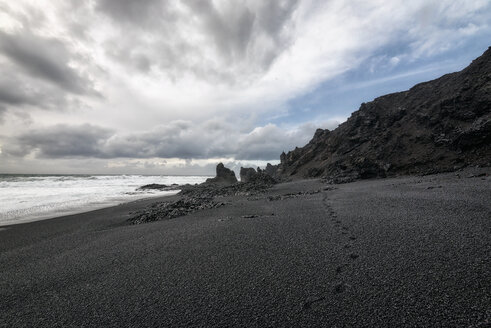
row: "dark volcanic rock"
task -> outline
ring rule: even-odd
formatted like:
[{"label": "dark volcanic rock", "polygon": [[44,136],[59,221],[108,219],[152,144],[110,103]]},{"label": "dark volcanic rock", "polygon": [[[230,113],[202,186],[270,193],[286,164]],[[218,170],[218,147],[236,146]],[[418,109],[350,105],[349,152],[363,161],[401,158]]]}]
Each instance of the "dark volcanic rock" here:
[{"label": "dark volcanic rock", "polygon": [[371,102],[362,104],[359,110],[353,113],[349,119],[333,131],[318,129],[313,138],[306,146],[280,155],[281,162],[276,170],[276,174],[283,178],[292,177],[327,177],[335,182],[347,182],[362,178],[370,178],[409,174],[426,174],[456,170],[469,165],[490,166],[491,160],[491,48],[462,71],[445,75],[435,80],[419,84],[407,91],[390,94],[377,98]]},{"label": "dark volcanic rock", "polygon": [[256,170],[252,168],[242,168],[241,166],[240,174],[241,178],[241,182],[245,183],[260,184],[272,185],[276,183],[278,182],[272,177],[272,176],[268,174],[263,170],[262,171],[259,167],[256,172]]},{"label": "dark volcanic rock", "polygon": [[268,162],[263,172],[272,177],[276,179],[278,178],[278,172],[277,174],[278,169],[278,165],[272,165],[269,163]]},{"label": "dark volcanic rock", "polygon": [[219,163],[216,168],[216,176],[215,178],[211,178],[206,180],[206,183],[212,183],[225,184],[225,185],[229,184],[233,184],[238,182],[234,172],[231,170],[227,168],[221,163]]},{"label": "dark volcanic rock", "polygon": [[245,168],[241,167],[240,170],[240,176],[241,182],[246,183],[250,181],[252,177],[256,175],[257,173],[255,169],[253,168]]},{"label": "dark volcanic rock", "polygon": [[248,183],[255,185],[267,185],[269,186],[277,183],[277,181],[271,176],[262,171],[257,173],[249,178]]},{"label": "dark volcanic rock", "polygon": [[227,169],[220,163],[217,167],[217,177],[210,179],[206,182],[199,185],[183,185],[178,187],[181,189],[179,200],[172,202],[158,202],[147,208],[133,215],[128,221],[133,224],[138,224],[148,222],[171,219],[189,214],[200,210],[219,207],[227,203],[215,200],[218,197],[242,195],[248,196],[261,194],[273,186],[276,182],[272,177],[262,172],[256,172],[253,168],[254,174],[247,183],[232,183],[231,175],[236,181],[234,172]]},{"label": "dark volcanic rock", "polygon": [[257,173],[248,183],[240,183],[229,185],[225,185],[209,183],[203,183],[199,185],[191,186],[192,185],[183,186],[181,192],[178,194],[188,197],[202,197],[209,198],[225,196],[244,195],[248,196],[251,195],[256,195],[264,192],[273,186],[276,182],[273,178],[263,173]]},{"label": "dark volcanic rock", "polygon": [[164,184],[149,184],[140,187],[136,189],[139,190],[172,190],[177,188],[180,186],[177,184],[173,184],[169,186]]},{"label": "dark volcanic rock", "polygon": [[128,221],[134,224],[139,224],[149,222],[172,219],[177,217],[186,215],[200,210],[219,207],[226,204],[222,202],[217,202],[210,198],[204,197],[184,197],[172,203],[165,202],[155,203],[152,206],[145,209],[134,214]]}]

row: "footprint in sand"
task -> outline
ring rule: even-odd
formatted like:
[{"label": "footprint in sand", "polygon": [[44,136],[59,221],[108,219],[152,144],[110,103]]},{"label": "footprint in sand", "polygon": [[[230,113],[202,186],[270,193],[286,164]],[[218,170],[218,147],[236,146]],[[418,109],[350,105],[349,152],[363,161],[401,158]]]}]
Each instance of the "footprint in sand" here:
[{"label": "footprint in sand", "polygon": [[337,294],[344,292],[346,289],[346,285],[342,283],[337,284],[334,288],[334,292]]},{"label": "footprint in sand", "polygon": [[311,308],[314,303],[320,302],[326,299],[326,297],[322,296],[318,297],[311,297],[304,302],[302,308],[303,306],[303,309],[307,310]]}]

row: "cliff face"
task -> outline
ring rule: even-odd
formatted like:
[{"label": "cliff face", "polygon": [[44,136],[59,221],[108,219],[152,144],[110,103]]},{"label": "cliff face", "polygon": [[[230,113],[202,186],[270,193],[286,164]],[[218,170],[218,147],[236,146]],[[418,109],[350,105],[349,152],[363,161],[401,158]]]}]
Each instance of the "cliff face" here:
[{"label": "cliff face", "polygon": [[280,177],[341,177],[347,179],[367,178],[419,173],[432,173],[455,170],[468,165],[491,166],[491,46],[484,54],[462,71],[445,75],[435,80],[419,84],[407,91],[390,94],[377,98],[371,102],[362,104],[359,110],[353,113],[349,119],[333,131],[318,129],[309,144],[282,155],[276,173]]}]

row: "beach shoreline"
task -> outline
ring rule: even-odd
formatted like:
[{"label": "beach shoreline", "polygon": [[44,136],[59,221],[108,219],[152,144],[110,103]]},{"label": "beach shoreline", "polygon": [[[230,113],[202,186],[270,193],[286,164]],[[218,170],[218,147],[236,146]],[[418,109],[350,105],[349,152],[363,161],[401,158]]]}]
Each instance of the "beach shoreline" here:
[{"label": "beach shoreline", "polygon": [[145,208],[155,202],[177,200],[179,196],[141,200],[84,213],[4,227],[0,232],[0,296],[4,301],[0,306],[4,319],[0,327],[25,326],[170,326],[183,327],[206,326],[356,326],[389,327],[430,326],[478,327],[491,322],[491,314],[487,308],[491,293],[488,271],[491,226],[489,218],[490,181],[487,168],[434,175],[359,181],[347,184],[328,185],[319,180],[299,180],[276,185],[264,194],[221,197],[227,205],[168,220],[132,225],[127,220],[134,212]]},{"label": "beach shoreline", "polygon": [[50,213],[39,215],[33,215],[32,217],[26,218],[11,219],[7,221],[0,221],[0,228],[7,228],[16,225],[48,220],[57,219],[74,215],[87,213],[107,208],[115,207],[130,203],[131,203],[149,200],[160,201],[165,198],[174,196],[181,190],[176,190],[171,193],[160,195],[156,194],[152,195],[146,195],[141,198],[133,200],[123,201],[108,201],[99,203],[89,204],[77,207],[75,205],[72,209],[62,210],[62,212],[58,214],[54,213]]}]

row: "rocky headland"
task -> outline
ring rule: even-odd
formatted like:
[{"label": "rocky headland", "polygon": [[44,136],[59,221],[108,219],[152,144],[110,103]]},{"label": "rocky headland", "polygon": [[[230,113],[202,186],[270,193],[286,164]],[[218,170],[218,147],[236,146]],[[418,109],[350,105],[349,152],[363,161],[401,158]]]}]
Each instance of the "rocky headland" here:
[{"label": "rocky headland", "polygon": [[445,75],[435,80],[415,85],[410,90],[382,96],[360,106],[359,110],[354,112],[348,120],[332,131],[318,128],[309,144],[280,155],[281,163],[275,167],[271,166],[268,171],[271,175],[281,179],[323,177],[335,182],[344,182],[360,179],[453,171],[469,166],[491,166],[491,47],[462,71]]}]

